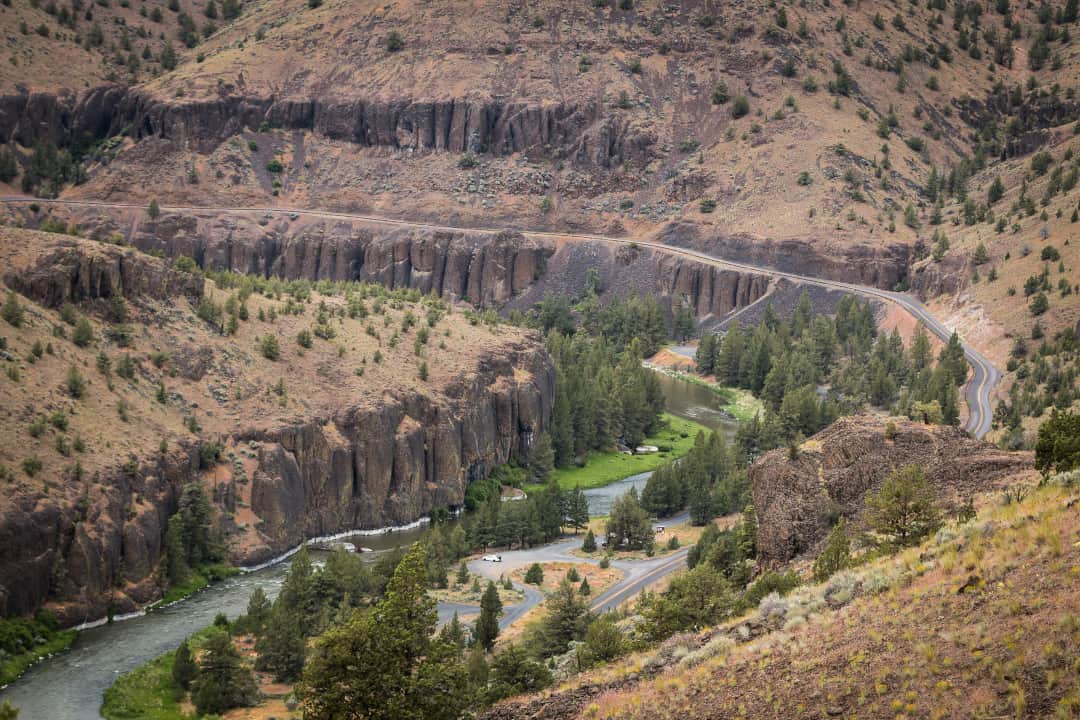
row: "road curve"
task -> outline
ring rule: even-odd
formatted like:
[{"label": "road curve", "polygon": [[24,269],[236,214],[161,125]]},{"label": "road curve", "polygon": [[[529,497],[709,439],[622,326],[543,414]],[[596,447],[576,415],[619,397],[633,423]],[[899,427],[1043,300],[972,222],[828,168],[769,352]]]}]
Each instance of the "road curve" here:
[{"label": "road curve", "polygon": [[[949,340],[952,332],[928,311],[919,300],[908,294],[883,290],[873,287],[818,278],[725,259],[699,251],[667,245],[653,241],[579,233],[569,233],[518,229],[524,236],[537,239],[596,242],[614,245],[643,246],[659,252],[691,258],[721,268],[750,272],[836,290],[895,304],[923,323],[932,333],[944,342]],[[374,224],[448,232],[499,233],[511,226],[492,228],[466,228],[401,220],[361,214],[285,207],[162,206],[160,210],[214,213],[264,213],[362,221]],[[1002,375],[991,362],[968,343],[962,340],[965,356],[973,371],[964,394],[970,411],[966,429],[980,439],[990,430],[992,422],[991,395]],[[4,204],[36,203],[111,208],[145,209],[145,205],[87,200],[48,200],[15,196],[0,197]]]}]

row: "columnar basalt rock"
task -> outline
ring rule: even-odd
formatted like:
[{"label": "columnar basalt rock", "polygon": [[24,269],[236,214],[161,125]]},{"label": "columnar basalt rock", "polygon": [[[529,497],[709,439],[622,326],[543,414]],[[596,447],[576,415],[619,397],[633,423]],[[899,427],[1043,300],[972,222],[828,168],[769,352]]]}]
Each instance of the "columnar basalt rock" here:
[{"label": "columnar basalt rock", "polygon": [[265,124],[282,129],[308,130],[329,139],[345,141],[368,147],[388,147],[411,150],[486,153],[501,156],[523,152],[607,168],[630,162],[642,164],[650,159],[655,139],[651,134],[633,129],[625,120],[598,104],[584,106],[562,103],[538,104],[498,100],[346,100],[232,96],[195,101],[163,100],[141,90],[107,84],[89,89],[79,96],[25,93],[0,97],[0,141],[16,140],[26,146],[44,138],[63,145],[92,141],[124,132],[135,138],[157,137],[207,149],[244,130]]},{"label": "columnar basalt rock", "polygon": [[[237,380],[237,392],[259,379],[257,368],[241,378],[225,356],[244,362],[245,345],[199,334],[191,310],[209,286],[201,275],[177,270],[168,262],[130,248],[53,234],[4,232],[2,282],[19,293],[27,318],[18,330],[21,345],[39,336],[53,340],[50,355],[36,365],[34,376],[41,379],[44,365],[80,367],[91,390],[80,401],[47,388],[0,406],[10,429],[48,413],[61,416],[68,438],[85,437],[85,454],[47,456],[42,472],[13,475],[0,486],[0,615],[31,613],[46,604],[68,625],[131,611],[160,597],[165,531],[185,484],[201,483],[215,507],[214,523],[224,539],[229,561],[245,565],[268,561],[313,536],[410,523],[440,508],[462,506],[467,485],[512,459],[526,459],[532,439],[546,427],[553,407],[555,372],[540,335],[526,331],[496,332],[468,351],[446,350],[456,366],[419,388],[392,375],[383,381],[353,383],[351,393],[311,391],[288,412],[259,413],[238,398],[216,404],[193,403],[198,389]],[[79,311],[101,315],[118,291],[129,301],[135,335],[147,344],[123,352],[140,359],[148,347],[164,347],[172,373],[129,384],[93,371],[93,354],[118,357],[108,338],[100,335],[86,351],[52,337],[54,322],[44,310],[75,302]],[[486,279],[476,292],[494,296],[511,291],[516,264],[489,247],[491,257],[476,272]],[[116,403],[152,409],[156,430],[139,435],[114,416],[90,417],[102,410]],[[23,449],[3,448],[4,470],[34,451],[44,454],[52,441]],[[230,460],[207,467],[200,445],[219,442]],[[193,434],[183,418],[197,411],[202,429]],[[165,402],[154,399],[154,386],[169,387]],[[163,328],[142,324],[150,316],[165,324]],[[6,350],[0,358],[5,365],[17,359]],[[458,318],[458,332],[469,324]]]}]

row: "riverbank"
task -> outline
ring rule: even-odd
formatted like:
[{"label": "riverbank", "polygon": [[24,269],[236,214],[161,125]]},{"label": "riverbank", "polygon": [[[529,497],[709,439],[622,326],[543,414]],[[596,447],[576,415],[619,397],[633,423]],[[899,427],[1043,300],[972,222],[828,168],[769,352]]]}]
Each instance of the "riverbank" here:
[{"label": "riverbank", "polygon": [[[683,456],[689,451],[698,432],[709,430],[705,425],[664,412],[662,418],[665,424],[661,430],[644,440],[643,444],[660,448],[661,452],[631,455],[616,451],[590,454],[585,466],[556,469],[552,474],[563,490],[570,490],[579,487],[584,490],[603,486],[643,472],[648,472],[669,461]],[[542,489],[542,484],[524,485],[525,492],[530,493]]]},{"label": "riverbank", "polygon": [[75,640],[78,634],[76,630],[59,630],[37,627],[42,624],[34,620],[25,620],[10,619],[1,621],[2,642],[7,645],[9,640],[16,642],[19,636],[26,637],[25,642],[34,643],[39,638],[44,641],[36,645],[30,650],[15,654],[9,654],[0,664],[0,690],[19,677],[28,669],[41,660],[68,649]]},{"label": "riverbank", "polygon": [[644,366],[673,379],[706,388],[715,394],[725,408],[723,408],[733,419],[743,422],[752,420],[754,416],[762,412],[763,407],[761,401],[748,390],[718,384],[706,376],[690,373],[672,366],[650,360],[642,362]]},{"label": "riverbank", "polygon": [[233,576],[240,574],[243,570],[234,566],[223,564],[216,564],[203,567],[192,571],[186,580],[168,588],[161,599],[147,606],[146,611],[149,612],[182,600],[208,587],[212,584]]},{"label": "riverbank", "polygon": [[[192,716],[186,712],[181,704],[183,694],[178,689],[172,677],[175,650],[171,650],[118,677],[115,683],[105,691],[100,711],[102,717],[108,720],[189,720]],[[196,650],[215,628],[210,626],[192,635],[187,641],[192,650]]]}]

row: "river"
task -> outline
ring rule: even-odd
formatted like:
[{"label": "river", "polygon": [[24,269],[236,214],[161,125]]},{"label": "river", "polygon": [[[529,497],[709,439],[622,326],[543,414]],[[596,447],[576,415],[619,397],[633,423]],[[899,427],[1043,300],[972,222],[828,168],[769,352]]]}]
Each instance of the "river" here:
[{"label": "river", "polygon": [[[276,597],[288,566],[285,562],[223,581],[181,602],[137,618],[89,629],[81,632],[70,650],[39,663],[0,694],[0,702],[7,700],[20,709],[20,720],[99,720],[99,708],[103,694],[119,675],[177,646],[186,637],[210,624],[219,612],[233,619],[243,612],[254,589],[261,586],[269,597]],[[708,388],[680,381],[661,374],[659,378],[667,398],[667,410],[674,415],[695,421],[733,437],[736,424],[722,412],[715,396]],[[632,486],[642,489],[650,473],[642,473],[604,487],[586,491],[591,515],[606,515],[612,501]],[[384,535],[368,535],[351,539],[355,544],[376,550],[370,557],[416,540],[424,530],[417,528]]]}]

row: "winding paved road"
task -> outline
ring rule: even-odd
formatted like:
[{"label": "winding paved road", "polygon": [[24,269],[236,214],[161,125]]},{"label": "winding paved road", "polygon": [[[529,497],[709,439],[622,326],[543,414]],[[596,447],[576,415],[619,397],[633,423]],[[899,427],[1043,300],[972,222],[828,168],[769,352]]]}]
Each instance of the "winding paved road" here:
[{"label": "winding paved road", "polygon": [[[652,241],[590,234],[521,230],[524,236],[536,239],[597,242],[615,245],[634,245],[648,247],[655,251],[687,257],[721,268],[756,273],[837,290],[898,305],[925,325],[932,333],[946,343],[952,332],[928,311],[922,303],[911,295],[855,284],[817,278],[724,259],[699,251],[666,245]],[[505,230],[506,226],[498,228],[465,228],[393,219],[361,214],[282,207],[163,206],[162,211],[180,211],[196,213],[260,213],[362,221],[373,224],[448,232],[496,233]],[[967,343],[963,342],[965,356],[973,370],[965,392],[969,415],[966,429],[979,439],[991,429],[992,417],[991,396],[994,388],[1001,379],[1001,374],[988,359]],[[0,197],[5,204],[24,203],[53,204],[109,208],[145,209],[145,205],[84,200],[46,200],[16,196]]]},{"label": "winding paved road", "polygon": [[[613,610],[648,586],[674,571],[683,567],[690,545],[657,558],[637,560],[611,560],[611,566],[622,571],[623,577],[614,585],[593,599],[591,610],[598,613]],[[577,536],[562,541],[527,549],[501,552],[502,563],[494,563],[476,559],[468,563],[471,572],[492,579],[535,563],[569,562],[599,565],[601,553],[597,553],[595,557],[574,555],[570,552],[581,547],[584,536]],[[505,607],[499,623],[501,629],[508,627],[544,600],[544,594],[534,587],[514,582],[515,587],[525,592],[524,602]],[[669,527],[689,521],[688,511],[658,522]],[[474,606],[446,607],[447,612],[457,611],[461,614],[478,611]]]}]

